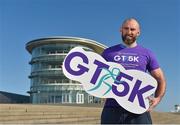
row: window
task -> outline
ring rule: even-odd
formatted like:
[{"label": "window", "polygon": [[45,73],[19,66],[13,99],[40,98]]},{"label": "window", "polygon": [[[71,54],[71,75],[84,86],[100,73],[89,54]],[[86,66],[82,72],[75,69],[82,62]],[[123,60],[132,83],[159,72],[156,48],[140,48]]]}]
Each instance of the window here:
[{"label": "window", "polygon": [[93,99],[94,97],[90,95],[88,95],[88,103],[93,103]]},{"label": "window", "polygon": [[76,98],[76,103],[81,104],[85,103],[84,102],[84,94],[77,93]]},{"label": "window", "polygon": [[69,94],[63,94],[62,97],[62,103],[71,103],[71,98]]}]

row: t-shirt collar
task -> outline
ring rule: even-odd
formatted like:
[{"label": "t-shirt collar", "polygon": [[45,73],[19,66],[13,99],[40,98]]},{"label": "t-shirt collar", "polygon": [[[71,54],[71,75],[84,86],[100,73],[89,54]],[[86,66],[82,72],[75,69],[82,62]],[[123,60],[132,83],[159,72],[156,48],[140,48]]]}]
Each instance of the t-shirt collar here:
[{"label": "t-shirt collar", "polygon": [[122,43],[125,47],[129,48],[133,48],[137,46],[137,42],[135,41],[133,44],[129,45],[128,45],[123,42]]}]

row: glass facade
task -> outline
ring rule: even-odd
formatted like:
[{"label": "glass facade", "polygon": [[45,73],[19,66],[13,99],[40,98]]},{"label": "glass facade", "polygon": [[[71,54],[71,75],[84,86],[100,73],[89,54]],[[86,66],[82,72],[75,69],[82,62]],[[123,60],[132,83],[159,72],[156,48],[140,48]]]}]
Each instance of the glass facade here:
[{"label": "glass facade", "polygon": [[88,103],[99,103],[100,99],[94,97],[86,93],[83,88],[81,84],[81,83],[71,80],[65,77],[62,71],[62,63],[66,55],[73,47],[80,46],[86,47],[87,50],[92,51],[93,51],[93,49],[79,43],[72,44],[72,40],[70,43],[66,42],[59,41],[52,43],[51,44],[51,39],[47,39],[50,41],[48,43],[44,43],[43,40],[39,40],[31,42],[26,45],[27,50],[30,51],[27,49],[33,45],[31,44],[35,44],[41,41],[41,45],[37,44],[37,46],[33,46],[32,50],[30,50],[31,55],[32,53],[32,58],[30,62],[29,63],[31,66],[31,73],[29,77],[31,81],[30,87],[30,91],[29,91],[32,103],[75,103],[79,104]]}]

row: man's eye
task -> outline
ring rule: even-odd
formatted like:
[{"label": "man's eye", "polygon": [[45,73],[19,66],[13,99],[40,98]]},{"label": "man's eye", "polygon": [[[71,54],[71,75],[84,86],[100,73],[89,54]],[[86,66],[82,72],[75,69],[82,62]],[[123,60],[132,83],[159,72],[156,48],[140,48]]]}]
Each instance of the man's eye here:
[{"label": "man's eye", "polygon": [[135,31],[137,29],[132,28],[134,29],[131,29],[131,31]]},{"label": "man's eye", "polygon": [[126,27],[123,29],[127,30],[130,29]]}]

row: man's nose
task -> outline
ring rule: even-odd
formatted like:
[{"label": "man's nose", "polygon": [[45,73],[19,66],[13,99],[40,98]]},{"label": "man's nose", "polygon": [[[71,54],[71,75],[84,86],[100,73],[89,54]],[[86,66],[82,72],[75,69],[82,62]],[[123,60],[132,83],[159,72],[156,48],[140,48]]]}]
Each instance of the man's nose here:
[{"label": "man's nose", "polygon": [[128,29],[127,32],[128,36],[129,35],[132,33],[130,29]]}]

